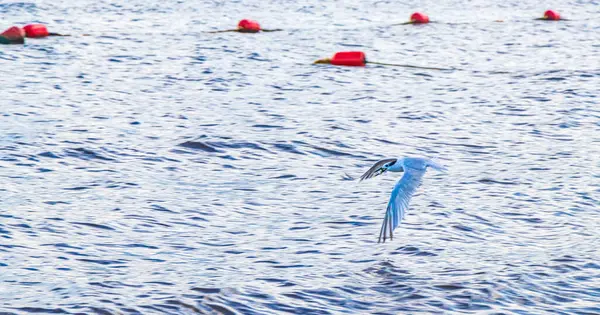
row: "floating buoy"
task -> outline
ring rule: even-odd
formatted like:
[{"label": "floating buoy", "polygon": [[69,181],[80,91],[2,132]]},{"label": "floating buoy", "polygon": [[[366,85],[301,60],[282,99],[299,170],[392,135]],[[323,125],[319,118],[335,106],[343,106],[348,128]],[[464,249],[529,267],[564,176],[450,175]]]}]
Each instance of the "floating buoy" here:
[{"label": "floating buoy", "polygon": [[24,31],[20,28],[16,26],[13,26],[6,30],[2,33],[0,35],[0,43],[3,44],[23,44],[25,40],[25,35]]},{"label": "floating buoy", "polygon": [[45,25],[41,24],[29,24],[25,26],[24,25],[23,29],[27,38],[41,38],[46,37],[50,35]]},{"label": "floating buoy", "polygon": [[546,20],[550,20],[557,21],[561,19],[559,14],[555,11],[551,10],[546,10],[548,11],[545,11],[543,19]]},{"label": "floating buoy", "polygon": [[429,18],[428,16],[424,14],[419,12],[416,12],[412,14],[410,18],[410,23],[413,24],[424,24],[429,23]]},{"label": "floating buoy", "polygon": [[259,24],[258,22],[252,20],[245,19],[241,20],[240,20],[236,29],[225,30],[215,31],[210,31],[206,33],[216,33],[233,32],[248,33],[269,32],[273,32],[282,31],[282,29],[262,29]]},{"label": "floating buoy", "polygon": [[[42,24],[29,24],[25,26],[24,25],[23,29],[25,33],[25,36],[29,38],[42,38],[50,36],[71,36],[57,33],[48,32],[48,30],[46,26]],[[86,34],[82,34],[82,36],[91,36],[87,34]]]},{"label": "floating buoy", "polygon": [[366,56],[364,52],[356,51],[351,51],[347,52],[338,52],[331,58],[327,58],[316,60],[313,64],[329,64],[343,66],[357,66],[364,67],[367,63],[380,65],[404,67],[411,68],[433,70],[445,70],[449,71],[458,69],[452,69],[432,67],[427,67],[410,65],[402,64],[393,64],[377,62],[369,61],[366,60]]},{"label": "floating buoy", "polygon": [[246,19],[244,19],[238,22],[238,32],[256,33],[260,31],[261,31],[261,29],[259,23],[255,21]]},{"label": "floating buoy", "polygon": [[344,66],[366,66],[366,58],[364,53],[359,51],[351,51],[349,52],[338,52],[334,54],[333,58],[328,58],[320,59],[314,62],[316,64],[330,64]]}]

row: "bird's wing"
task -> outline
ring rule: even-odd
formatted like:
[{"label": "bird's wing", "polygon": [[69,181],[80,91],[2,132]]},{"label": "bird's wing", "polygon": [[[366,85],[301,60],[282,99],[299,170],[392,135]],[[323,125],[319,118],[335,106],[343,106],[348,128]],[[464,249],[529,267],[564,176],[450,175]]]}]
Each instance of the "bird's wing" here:
[{"label": "bird's wing", "polygon": [[390,162],[395,162],[398,160],[395,158],[387,158],[389,159],[384,159],[377,162],[368,170],[360,177],[360,181],[365,180],[371,178],[376,175],[378,175],[376,173],[381,167]]},{"label": "bird's wing", "polygon": [[379,242],[383,241],[384,243],[387,238],[392,239],[394,230],[404,218],[406,212],[408,208],[409,202],[412,196],[421,183],[422,178],[425,173],[424,169],[405,168],[405,171],[402,177],[396,184],[391,194],[390,200],[388,204],[382,227],[380,233]]}]

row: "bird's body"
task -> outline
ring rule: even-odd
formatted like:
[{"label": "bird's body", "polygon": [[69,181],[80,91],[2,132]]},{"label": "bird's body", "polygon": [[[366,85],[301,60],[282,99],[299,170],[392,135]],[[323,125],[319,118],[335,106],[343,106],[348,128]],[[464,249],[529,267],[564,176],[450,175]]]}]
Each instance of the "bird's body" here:
[{"label": "bird's body", "polygon": [[410,199],[421,183],[423,177],[428,167],[432,168],[439,171],[446,171],[445,167],[425,158],[407,157],[402,158],[395,158],[380,160],[361,176],[360,181],[368,179],[379,175],[387,171],[394,172],[404,172],[403,176],[396,184],[392,191],[380,233],[379,242],[384,241],[388,238],[392,239],[394,230],[404,218],[407,210]]}]

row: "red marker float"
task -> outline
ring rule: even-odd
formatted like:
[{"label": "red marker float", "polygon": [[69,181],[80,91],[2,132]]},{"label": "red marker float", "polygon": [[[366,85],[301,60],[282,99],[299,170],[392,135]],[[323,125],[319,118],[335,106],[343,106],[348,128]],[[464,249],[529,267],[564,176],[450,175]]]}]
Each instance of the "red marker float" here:
[{"label": "red marker float", "polygon": [[234,32],[246,33],[250,33],[267,32],[281,31],[281,29],[262,29],[257,21],[246,19],[244,19],[239,21],[236,29],[217,31],[212,31],[207,33],[211,33]]},{"label": "red marker float", "polygon": [[426,14],[419,12],[415,12],[410,16],[410,20],[407,22],[396,24],[392,24],[395,25],[399,25],[418,24],[426,24],[430,22],[429,18]]},{"label": "red marker float", "polygon": [[421,69],[436,70],[456,70],[454,69],[448,69],[432,67],[424,67],[411,65],[397,64],[392,64],[369,61],[366,60],[366,56],[364,52],[356,51],[351,51],[347,52],[338,52],[331,58],[327,58],[316,60],[313,64],[329,64],[343,66],[347,66],[364,67],[368,63],[373,64],[404,67]]},{"label": "red marker float", "polygon": [[315,61],[314,64],[330,64],[344,66],[366,66],[366,57],[364,53],[359,51],[351,51],[349,52],[338,52],[334,54],[333,58],[326,58]]},{"label": "red marker float", "polygon": [[66,35],[55,33],[50,33],[45,25],[41,24],[29,24],[25,26],[24,25],[23,29],[27,38],[42,38],[50,36],[69,36],[71,35]]},{"label": "red marker float", "polygon": [[0,35],[0,44],[24,44],[25,40],[25,33],[21,28],[14,26],[6,30],[2,33]]},{"label": "red marker float", "polygon": [[410,18],[410,24],[424,24],[429,23],[429,18],[428,16],[424,14],[419,12],[416,12],[412,14]]},{"label": "red marker float", "polygon": [[561,20],[560,15],[555,11],[551,10],[547,10],[546,12],[545,10],[544,17],[541,19],[545,20],[549,20],[556,21]]},{"label": "red marker float", "polygon": [[261,31],[261,29],[259,23],[255,21],[246,19],[242,19],[244,20],[239,21],[238,26],[238,28],[237,28],[239,32],[250,33],[256,33],[260,31]]},{"label": "red marker float", "polygon": [[31,38],[40,38],[49,36],[49,33],[45,25],[41,24],[30,24],[25,26],[24,25],[23,29],[26,35],[26,37]]}]

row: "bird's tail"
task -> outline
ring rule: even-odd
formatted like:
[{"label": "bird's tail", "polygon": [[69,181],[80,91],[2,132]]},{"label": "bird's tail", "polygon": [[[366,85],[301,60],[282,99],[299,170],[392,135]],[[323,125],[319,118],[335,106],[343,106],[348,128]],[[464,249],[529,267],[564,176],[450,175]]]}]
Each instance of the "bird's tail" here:
[{"label": "bird's tail", "polygon": [[428,166],[438,171],[446,173],[448,169],[444,166],[432,160],[429,160],[428,162]]}]

